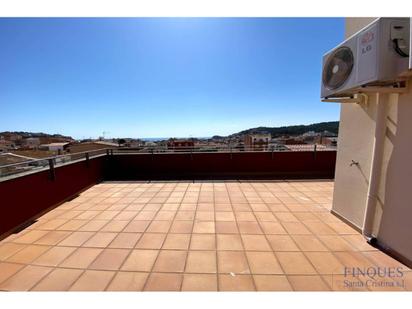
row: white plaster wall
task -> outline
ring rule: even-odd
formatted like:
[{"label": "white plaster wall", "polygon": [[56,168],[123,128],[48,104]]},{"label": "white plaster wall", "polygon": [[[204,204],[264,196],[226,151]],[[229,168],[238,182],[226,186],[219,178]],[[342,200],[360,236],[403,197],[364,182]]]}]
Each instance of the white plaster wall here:
[{"label": "white plaster wall", "polygon": [[[412,262],[412,79],[407,94],[394,94],[381,98],[381,102],[385,104],[386,114],[386,132],[381,169],[380,185],[378,193],[378,202],[375,216],[373,233],[381,244],[396,252],[400,256]],[[367,108],[356,104],[341,104],[341,116],[336,169],[334,198],[332,210],[358,227],[362,228],[366,203],[374,138],[376,111],[376,96],[371,94]],[[347,18],[345,36],[348,37],[369,23],[375,18]],[[351,160],[359,162],[359,166],[349,166]]]},{"label": "white plaster wall", "polygon": [[[361,228],[363,221],[369,180],[375,123],[374,119],[376,110],[376,103],[375,96],[370,96],[369,103],[366,107],[351,103],[341,104],[340,124],[339,129],[337,161],[336,165],[334,197],[332,210],[357,227]],[[347,38],[361,29],[376,18],[346,18],[345,29],[345,37]],[[350,166],[352,160],[359,162],[358,166],[354,165]]]}]

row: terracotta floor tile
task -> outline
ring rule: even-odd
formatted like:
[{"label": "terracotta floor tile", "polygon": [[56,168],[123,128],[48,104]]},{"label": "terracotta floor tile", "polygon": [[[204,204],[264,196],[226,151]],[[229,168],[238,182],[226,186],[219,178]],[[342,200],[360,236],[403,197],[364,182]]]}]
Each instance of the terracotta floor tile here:
[{"label": "terracotta floor tile", "polygon": [[216,262],[216,251],[189,251],[187,258],[185,271],[188,273],[216,273],[217,269]]},{"label": "terracotta floor tile", "polygon": [[186,202],[182,203],[179,209],[181,210],[190,211],[195,211],[196,209],[196,207],[197,197],[194,203],[188,203]]},{"label": "terracotta floor tile", "polygon": [[246,252],[246,254],[250,267],[252,274],[284,274],[275,256],[272,252]]},{"label": "terracotta floor tile", "polygon": [[153,219],[156,215],[156,211],[148,211],[142,210],[135,218],[134,216],[134,220],[139,220],[148,221],[153,220]]},{"label": "terracotta floor tile", "polygon": [[216,250],[216,247],[215,234],[192,234],[191,242],[190,245],[190,249],[193,250]]},{"label": "terracotta floor tile", "polygon": [[79,231],[94,232],[100,231],[106,224],[110,222],[109,220],[91,220],[88,222],[80,228],[79,227]]},{"label": "terracotta floor tile", "polygon": [[186,250],[189,248],[190,238],[191,234],[168,234],[164,243],[162,249],[175,249]]},{"label": "terracotta floor tile", "polygon": [[386,254],[381,251],[366,251],[368,252],[363,252],[363,255],[376,265],[382,267],[388,267],[399,268],[406,272],[406,271],[410,271],[411,269],[399,262],[393,258]]},{"label": "terracotta floor tile", "polygon": [[269,244],[264,235],[256,235],[244,234],[242,235],[241,235],[246,252],[247,251],[270,251],[272,250]]},{"label": "terracotta floor tile", "polygon": [[[350,234],[355,235],[360,233],[347,224],[343,222],[332,222],[326,221],[324,222],[338,234],[341,235]],[[340,220],[338,219],[336,218],[336,220]]]},{"label": "terracotta floor tile", "polygon": [[177,213],[175,219],[176,220],[194,220],[195,216],[195,211],[186,211],[182,210],[178,212]]},{"label": "terracotta floor tile", "polygon": [[255,291],[255,288],[252,276],[250,275],[236,275],[232,276],[232,275],[221,274],[218,276],[219,282],[219,290],[222,291]]},{"label": "terracotta floor tile", "polygon": [[155,250],[133,250],[131,254],[129,255],[121,268],[122,270],[133,271],[139,271],[150,272],[153,266],[158,255],[159,251]]},{"label": "terracotta floor tile", "polygon": [[260,228],[258,223],[256,222],[244,221],[239,221],[238,223],[238,227],[241,234],[263,234],[262,230]]},{"label": "terracotta floor tile", "polygon": [[31,244],[35,242],[44,236],[49,232],[47,231],[43,231],[31,230],[33,231],[29,231],[20,237],[17,238],[13,240],[14,243]]},{"label": "terracotta floor tile", "polygon": [[237,211],[236,213],[235,211],[235,216],[237,221],[240,222],[256,222],[256,218],[252,212]]},{"label": "terracotta floor tile", "polygon": [[70,247],[58,247],[56,246],[47,251],[32,262],[32,264],[43,266],[56,266],[59,264],[66,258],[71,254],[72,254],[75,249],[76,248]]},{"label": "terracotta floor tile", "polygon": [[193,222],[194,221],[174,221],[169,232],[170,233],[190,233],[192,232]]},{"label": "terracotta floor tile", "polygon": [[254,281],[255,282],[257,291],[292,291],[292,288],[286,276],[282,275],[253,275]]},{"label": "terracotta floor tile", "polygon": [[100,254],[92,263],[88,268],[90,269],[103,270],[118,270],[124,261],[131,251],[127,249],[104,249]]},{"label": "terracotta floor tile", "polygon": [[52,270],[52,268],[39,266],[34,266],[28,265],[15,274],[8,278],[7,280],[0,284],[0,290],[13,291],[27,291],[31,288]]},{"label": "terracotta floor tile", "polygon": [[183,275],[181,274],[153,273],[152,272],[147,280],[144,290],[147,291],[180,291],[181,286],[183,277]]},{"label": "terracotta floor tile", "polygon": [[300,252],[276,252],[276,256],[280,263],[285,273],[286,274],[307,275],[312,274],[316,274],[315,270],[306,257]]},{"label": "terracotta floor tile", "polygon": [[54,230],[68,221],[67,219],[53,219],[48,221],[47,221],[42,224],[37,226],[36,229],[41,230]]},{"label": "terracotta floor tile", "polygon": [[213,221],[195,221],[193,229],[193,233],[215,233],[215,222]]},{"label": "terracotta floor tile", "polygon": [[239,233],[239,231],[237,227],[237,223],[232,221],[220,221],[215,223],[216,233],[225,234],[235,234]]},{"label": "terracotta floor tile", "polygon": [[326,291],[330,290],[330,289],[326,283],[324,282],[320,276],[315,276],[310,275],[308,276],[288,276],[288,279],[292,286],[295,291]]},{"label": "terracotta floor tile", "polygon": [[336,232],[326,224],[320,221],[308,221],[304,223],[309,230],[313,233],[317,235],[336,235]]},{"label": "terracotta floor tile", "polygon": [[332,253],[328,252],[306,252],[305,254],[308,259],[312,263],[319,274],[343,274],[344,272],[344,267],[339,261]]},{"label": "terracotta floor tile", "polygon": [[146,231],[148,233],[167,233],[169,230],[172,222],[170,221],[152,221]]},{"label": "terracotta floor tile", "polygon": [[26,245],[24,244],[5,243],[4,243],[0,245],[0,262],[1,260],[5,260],[9,257],[13,255],[19,251],[26,247]]},{"label": "terracotta floor tile", "polygon": [[109,291],[142,291],[145,283],[150,273],[132,272],[118,272],[113,279],[109,285],[106,290]]},{"label": "terracotta floor tile", "polygon": [[124,228],[123,232],[134,232],[143,233],[149,225],[151,221],[144,221],[132,220],[134,221],[130,221],[130,223]]},{"label": "terracotta floor tile", "polygon": [[235,221],[235,217],[233,212],[231,211],[218,211],[215,213],[216,217],[216,221]]},{"label": "terracotta floor tile", "polygon": [[0,283],[4,281],[13,275],[24,267],[24,265],[19,264],[9,263],[3,262],[2,264],[0,261]]},{"label": "terracotta floor tile", "polygon": [[65,238],[71,234],[71,232],[67,231],[51,231],[45,235],[41,238],[35,242],[35,244],[46,245],[55,245]]},{"label": "terracotta floor tile", "polygon": [[75,220],[70,220],[68,221],[64,224],[58,227],[57,230],[72,231],[76,231],[78,230],[89,221],[85,220],[79,220],[73,219]]},{"label": "terracotta floor tile", "polygon": [[300,250],[296,244],[290,236],[286,235],[267,235],[267,238],[271,246],[273,251],[300,251]]},{"label": "terracotta floor tile", "polygon": [[71,286],[70,291],[104,291],[106,287],[109,283],[115,274],[115,272],[109,271],[102,271],[88,270],[83,273],[75,283]]},{"label": "terracotta floor tile", "polygon": [[279,221],[277,219],[272,212],[268,211],[263,211],[265,212],[255,212],[254,214],[258,221],[263,222],[275,222]]},{"label": "terracotta floor tile", "polygon": [[67,291],[70,287],[80,276],[83,272],[83,270],[71,269],[67,269],[57,268],[51,272],[36,285],[32,289],[32,291]]},{"label": "terracotta floor tile", "polygon": [[263,200],[259,200],[262,202],[256,203],[251,203],[250,206],[255,213],[258,212],[266,212],[270,211],[269,207],[265,204],[264,205]]},{"label": "terracotta floor tile", "polygon": [[[251,208],[247,202],[245,201],[242,203],[237,203],[236,200],[233,199],[233,197],[231,197],[233,210],[235,213],[236,219],[239,221],[243,221],[242,219],[240,220],[237,219],[238,217],[236,213],[241,212],[251,212],[252,209]],[[243,218],[246,219],[248,218]],[[253,219],[252,221],[254,221]]]},{"label": "terracotta floor tile", "polygon": [[67,258],[58,266],[60,267],[75,268],[79,268],[86,269],[95,259],[103,250],[104,249],[90,248],[78,248]]},{"label": "terracotta floor tile", "polygon": [[87,210],[88,211],[84,211],[76,217],[76,219],[85,220],[91,220],[101,212],[97,211]]},{"label": "terracotta floor tile", "polygon": [[265,234],[269,235],[274,234],[287,234],[286,230],[284,229],[280,223],[274,222],[261,222],[260,225],[263,230]]},{"label": "terracotta floor tile", "polygon": [[319,235],[318,238],[332,251],[352,251],[356,249],[350,245],[347,241],[336,235]]},{"label": "terracotta floor tile", "polygon": [[221,273],[231,274],[229,273],[238,274],[249,274],[250,272],[247,260],[244,251],[218,251],[218,272]]},{"label": "terracotta floor tile", "polygon": [[348,268],[360,267],[361,268],[376,267],[376,264],[372,261],[367,258],[360,252],[334,252],[334,254],[343,265]]},{"label": "terracotta floor tile", "polygon": [[133,220],[133,219],[137,214],[139,212],[135,211],[123,211],[118,214],[118,215],[113,218],[115,221],[124,220]]},{"label": "terracotta floor tile", "polygon": [[366,239],[361,235],[357,234],[359,235],[341,235],[342,239],[346,240],[352,246],[356,249],[360,251],[376,251],[377,249],[367,243]]},{"label": "terracotta floor tile", "polygon": [[230,203],[229,202],[227,203],[220,203],[217,201],[215,201],[215,210],[216,212],[221,211],[227,211],[232,212],[232,207]]},{"label": "terracotta floor tile", "polygon": [[29,245],[24,248],[8,258],[6,261],[10,262],[21,263],[26,263],[26,264],[30,263],[45,252],[51,248],[50,246],[30,245]]},{"label": "terracotta floor tile", "polygon": [[298,246],[301,250],[302,251],[328,251],[327,247],[324,246],[321,241],[318,240],[315,236],[311,235],[292,235],[292,237]]},{"label": "terracotta floor tile", "polygon": [[117,235],[117,233],[99,232],[98,232],[94,235],[87,241],[82,245],[85,247],[99,247],[103,248],[107,247],[110,243]]},{"label": "terracotta floor tile", "polygon": [[184,274],[182,286],[182,291],[217,291],[217,275],[213,274]]},{"label": "terracotta floor tile", "polygon": [[347,276],[341,275],[323,275],[322,277],[327,284],[330,289],[334,291],[368,291],[367,287],[362,287],[360,281],[353,277],[348,278]]},{"label": "terracotta floor tile", "polygon": [[210,211],[197,211],[195,216],[195,220],[198,221],[213,221],[215,220],[215,216],[214,212]]},{"label": "terracotta floor tile", "polygon": [[405,288],[406,291],[412,291],[412,273],[410,270],[409,272],[405,272],[403,276]]},{"label": "terracotta floor tile", "polygon": [[289,212],[276,212],[275,215],[280,222],[299,222],[299,221],[295,215],[293,213]]},{"label": "terracotta floor tile", "polygon": [[124,229],[126,225],[128,225],[130,221],[124,221],[112,220],[114,221],[110,221],[101,229],[99,230],[102,232],[120,232]]},{"label": "terracotta floor tile", "polygon": [[298,222],[283,222],[282,224],[283,226],[289,234],[294,235],[310,235],[311,233],[302,223]]},{"label": "terracotta floor tile", "polygon": [[110,243],[108,247],[111,248],[123,248],[127,249],[134,248],[137,242],[140,238],[142,234],[140,233],[118,233],[115,239]]},{"label": "terracotta floor tile", "polygon": [[238,234],[217,234],[217,250],[243,250],[242,240]]},{"label": "terracotta floor tile", "polygon": [[71,234],[59,243],[60,246],[77,246],[75,247],[81,246],[96,233],[94,232],[74,232]]},{"label": "terracotta floor tile", "polygon": [[309,221],[318,221],[319,219],[316,215],[310,212],[297,212],[293,214],[298,220],[302,222]]},{"label": "terracotta floor tile", "polygon": [[166,234],[156,233],[144,233],[139,240],[136,245],[135,248],[144,249],[159,249],[161,248],[166,237]]},{"label": "terracotta floor tile", "polygon": [[94,216],[94,220],[111,220],[120,213],[120,211],[106,210],[104,211],[103,211],[98,215],[95,218]]},{"label": "terracotta floor tile", "polygon": [[155,264],[153,270],[155,272],[182,272],[184,271],[187,253],[186,251],[163,250],[161,250],[158,256]]},{"label": "terracotta floor tile", "polygon": [[290,210],[285,206],[282,204],[278,204],[270,203],[268,204],[267,204],[270,210],[276,214],[276,213],[281,212],[286,212]]}]

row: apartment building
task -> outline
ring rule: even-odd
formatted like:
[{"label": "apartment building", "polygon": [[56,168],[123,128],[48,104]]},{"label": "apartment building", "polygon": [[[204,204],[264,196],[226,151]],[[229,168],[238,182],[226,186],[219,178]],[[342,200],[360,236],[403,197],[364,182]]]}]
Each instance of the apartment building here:
[{"label": "apartment building", "polygon": [[268,149],[269,143],[271,140],[271,134],[269,133],[257,133],[253,134],[249,134],[245,136],[244,140],[244,144],[246,149],[261,150]]},{"label": "apartment building", "polygon": [[[367,104],[345,103],[341,104],[341,108],[335,183],[332,212],[364,233],[368,237],[382,249],[396,257],[408,265],[412,264],[412,225],[411,188],[412,166],[410,162],[412,155],[412,145],[411,141],[412,129],[412,89],[409,76],[409,86],[404,93],[367,93]],[[347,38],[354,34],[371,22],[376,18],[346,18],[345,34]]]}]

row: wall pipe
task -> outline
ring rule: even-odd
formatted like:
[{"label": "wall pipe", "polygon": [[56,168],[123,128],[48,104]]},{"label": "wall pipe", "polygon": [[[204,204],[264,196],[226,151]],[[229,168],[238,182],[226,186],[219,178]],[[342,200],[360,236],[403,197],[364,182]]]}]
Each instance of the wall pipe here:
[{"label": "wall pipe", "polygon": [[362,232],[364,236],[368,239],[368,242],[372,243],[376,241],[376,239],[373,235],[373,228],[377,204],[378,202],[378,193],[383,159],[384,143],[386,131],[386,104],[388,100],[388,96],[386,93],[385,95],[377,93],[376,95],[377,107],[376,115],[375,136],[372,153],[371,171],[370,172],[368,192]]}]

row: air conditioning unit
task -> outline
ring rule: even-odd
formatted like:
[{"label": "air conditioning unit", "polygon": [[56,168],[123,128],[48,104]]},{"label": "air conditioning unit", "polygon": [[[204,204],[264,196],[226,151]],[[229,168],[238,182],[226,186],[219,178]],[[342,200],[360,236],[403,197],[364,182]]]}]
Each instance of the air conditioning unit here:
[{"label": "air conditioning unit", "polygon": [[409,70],[410,36],[410,18],[379,18],[324,55],[323,60],[321,93],[321,97],[325,99],[340,97],[351,97],[357,93],[361,93],[365,87],[376,86],[389,86],[396,87],[400,81],[405,80]]}]

